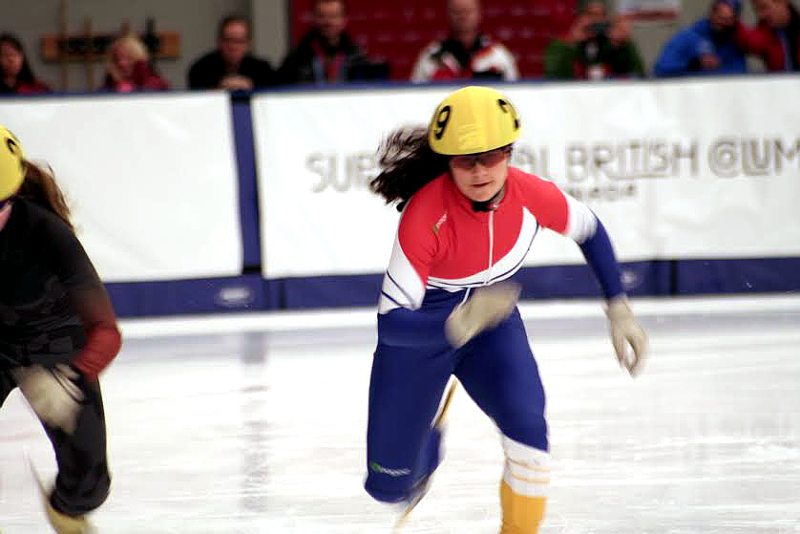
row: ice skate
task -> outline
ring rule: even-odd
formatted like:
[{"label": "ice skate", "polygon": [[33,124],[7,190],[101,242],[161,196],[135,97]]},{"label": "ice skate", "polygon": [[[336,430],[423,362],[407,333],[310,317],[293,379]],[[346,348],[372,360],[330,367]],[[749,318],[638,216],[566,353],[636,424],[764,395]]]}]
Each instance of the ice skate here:
[{"label": "ice skate", "polygon": [[[408,521],[411,514],[416,507],[429,491],[432,481],[433,474],[435,469],[441,461],[441,453],[439,452],[433,462],[430,471],[416,482],[412,488],[410,496],[405,502],[402,510],[395,525],[395,531],[399,531]],[[441,450],[441,441],[443,436],[446,419],[458,382],[454,381],[449,388],[446,395],[439,413],[433,424],[431,439],[434,442],[432,448],[437,451]]]},{"label": "ice skate", "polygon": [[60,512],[53,507],[50,501],[50,493],[45,487],[37,471],[30,460],[29,462],[30,468],[38,486],[49,524],[57,534],[88,534],[93,531],[89,522],[84,516],[73,517]]},{"label": "ice skate", "polygon": [[427,475],[417,482],[411,491],[411,495],[405,503],[400,515],[395,525],[395,532],[399,531],[408,521],[412,512],[425,496],[430,489],[433,473]]}]

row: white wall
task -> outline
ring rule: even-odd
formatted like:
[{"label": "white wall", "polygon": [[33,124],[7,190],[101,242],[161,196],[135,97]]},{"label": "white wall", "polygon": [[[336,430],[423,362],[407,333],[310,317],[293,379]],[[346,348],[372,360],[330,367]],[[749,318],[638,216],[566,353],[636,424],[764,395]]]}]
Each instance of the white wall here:
[{"label": "white wall", "polygon": [[291,0],[250,0],[251,10],[250,15],[254,29],[253,49],[259,55],[268,59],[275,68],[279,66],[287,52],[290,39],[290,8]]}]

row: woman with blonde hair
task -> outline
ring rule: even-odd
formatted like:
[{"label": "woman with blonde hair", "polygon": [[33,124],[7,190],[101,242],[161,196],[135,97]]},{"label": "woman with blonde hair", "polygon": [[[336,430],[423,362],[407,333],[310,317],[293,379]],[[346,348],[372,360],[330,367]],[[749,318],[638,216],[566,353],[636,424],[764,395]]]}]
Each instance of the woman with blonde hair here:
[{"label": "woman with blonde hair", "polygon": [[156,73],[149,62],[149,54],[143,42],[133,34],[126,34],[113,42],[109,49],[105,79],[101,89],[113,92],[130,92],[146,90],[166,90],[170,88],[167,81]]},{"label": "woman with blonde hair", "polygon": [[85,515],[104,503],[109,491],[110,479],[107,461],[105,416],[98,377],[119,352],[121,339],[111,302],[88,256],[74,233],[69,210],[62,193],[51,174],[25,159],[19,139],[0,125],[0,260],[4,274],[0,279],[0,405],[17,386],[42,424],[55,452],[58,474],[52,489],[43,491],[45,508],[51,525],[60,534],[76,534],[90,531]]}]

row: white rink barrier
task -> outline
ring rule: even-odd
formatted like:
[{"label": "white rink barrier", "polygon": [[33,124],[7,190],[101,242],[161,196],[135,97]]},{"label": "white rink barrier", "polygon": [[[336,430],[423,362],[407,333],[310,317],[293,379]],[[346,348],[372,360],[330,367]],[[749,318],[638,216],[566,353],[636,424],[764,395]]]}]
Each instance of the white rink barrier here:
[{"label": "white rink barrier", "polygon": [[[592,84],[498,85],[514,101],[523,122],[523,136],[517,144],[513,164],[552,180],[591,207],[607,225],[621,261],[792,257],[800,255],[800,218],[796,213],[800,190],[800,110],[795,101],[800,89],[800,76],[746,78]],[[400,124],[426,124],[435,106],[454,87],[308,92],[255,95],[252,104],[261,208],[262,272],[266,279],[293,277],[381,273],[387,265],[398,213],[368,191],[367,184],[377,171],[375,153],[383,137]],[[525,265],[565,265],[583,262],[578,249],[570,242],[545,231],[537,240]]]},{"label": "white rink barrier", "polygon": [[79,236],[104,282],[135,282],[241,275],[242,257],[237,179],[229,96],[223,92],[199,94],[153,94],[0,100],[0,123],[12,130],[22,141],[28,158],[50,165],[72,205]]}]

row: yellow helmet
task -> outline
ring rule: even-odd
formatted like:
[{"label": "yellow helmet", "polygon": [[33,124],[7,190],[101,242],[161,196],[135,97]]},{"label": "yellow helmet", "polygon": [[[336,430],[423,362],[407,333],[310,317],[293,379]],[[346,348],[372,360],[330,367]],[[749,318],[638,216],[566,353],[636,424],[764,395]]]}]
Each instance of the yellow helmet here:
[{"label": "yellow helmet", "polygon": [[521,132],[521,124],[516,110],[507,98],[497,90],[488,87],[470,86],[458,90],[447,96],[436,109],[428,129],[428,139],[433,152],[445,155],[460,155],[484,152],[508,145],[517,140]]},{"label": "yellow helmet", "polygon": [[25,173],[24,154],[21,144],[14,134],[1,125],[0,127],[0,200],[4,200],[10,197],[16,193],[20,187],[23,181]]}]

